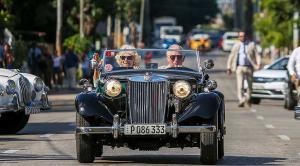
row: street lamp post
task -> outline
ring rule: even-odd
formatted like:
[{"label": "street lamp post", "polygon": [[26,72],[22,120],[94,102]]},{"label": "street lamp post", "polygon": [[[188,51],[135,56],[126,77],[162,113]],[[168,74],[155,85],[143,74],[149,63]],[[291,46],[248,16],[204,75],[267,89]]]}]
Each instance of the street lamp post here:
[{"label": "street lamp post", "polygon": [[145,0],[141,0],[141,4],[140,15],[140,29],[139,38],[139,42],[142,42],[143,40],[143,35],[144,21],[144,14],[145,4]]},{"label": "street lamp post", "polygon": [[61,55],[62,52],[61,47],[61,36],[62,20],[62,12],[63,4],[63,0],[57,0],[57,20],[56,35],[56,51],[57,55]]},{"label": "street lamp post", "polygon": [[294,19],[293,28],[293,48],[296,49],[294,48],[298,47],[299,39],[299,33],[298,24],[297,22],[299,18],[299,13],[300,12],[296,11],[294,13],[293,21]]},{"label": "street lamp post", "polygon": [[84,6],[84,0],[80,0],[80,37],[83,38],[84,36],[83,24],[84,20],[83,8]]}]

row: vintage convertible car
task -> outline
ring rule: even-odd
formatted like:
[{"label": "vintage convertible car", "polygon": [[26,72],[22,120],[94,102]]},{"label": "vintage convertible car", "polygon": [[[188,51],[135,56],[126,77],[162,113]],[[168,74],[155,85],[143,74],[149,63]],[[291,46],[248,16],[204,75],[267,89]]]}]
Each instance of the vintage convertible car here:
[{"label": "vintage convertible car", "polygon": [[21,73],[17,70],[11,70],[0,68],[0,134],[12,134],[16,133],[26,126],[28,121],[31,114],[40,112],[41,109],[48,109],[49,107],[48,99],[47,94],[48,89],[40,78],[31,74]]},{"label": "vintage convertible car", "polygon": [[[191,50],[171,50],[138,49],[136,50],[106,50],[100,65],[96,64],[92,66],[100,66],[99,71],[101,74],[96,84],[97,88],[92,91],[87,80],[80,81],[86,90],[77,95],[75,100],[76,112],[76,140],[77,158],[80,163],[89,163],[94,161],[96,157],[102,156],[103,150],[103,145],[114,147],[125,147],[147,151],[155,151],[162,147],[174,148],[197,147],[201,149],[201,162],[205,164],[213,164],[224,156],[225,114],[224,97],[222,93],[215,90],[218,84],[213,80],[209,80],[209,76],[204,73],[205,69],[213,68],[213,60],[208,60],[204,61],[204,67],[202,67],[198,51]],[[169,67],[168,62],[173,62],[176,61],[177,67]],[[152,53],[151,59],[145,62],[143,58]],[[166,52],[170,55],[167,60]]]}]

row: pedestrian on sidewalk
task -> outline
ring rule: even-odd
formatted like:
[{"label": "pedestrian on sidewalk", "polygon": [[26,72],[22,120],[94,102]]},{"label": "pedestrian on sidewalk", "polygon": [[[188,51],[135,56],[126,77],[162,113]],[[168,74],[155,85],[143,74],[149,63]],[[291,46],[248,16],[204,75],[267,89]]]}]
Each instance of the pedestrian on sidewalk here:
[{"label": "pedestrian on sidewalk", "polygon": [[7,43],[5,43],[4,46],[4,53],[5,65],[7,69],[12,69],[14,68],[13,64],[15,59],[11,49],[11,46]]},{"label": "pedestrian on sidewalk", "polygon": [[57,89],[62,87],[63,80],[62,76],[63,68],[63,60],[61,55],[58,55],[57,51],[53,56],[52,59],[53,57],[53,77],[54,87]]},{"label": "pedestrian on sidewalk", "polygon": [[1,37],[0,40],[0,68],[5,68],[5,63],[4,48],[3,40]]},{"label": "pedestrian on sidewalk", "polygon": [[73,48],[69,47],[67,53],[65,55],[64,65],[66,70],[67,80],[69,89],[74,90],[76,86],[76,73],[78,66],[79,60],[76,54],[74,53]]},{"label": "pedestrian on sidewalk", "polygon": [[[261,65],[261,58],[259,54],[257,52],[255,45],[255,43],[249,40],[248,39],[245,33],[246,32],[239,32],[239,40],[233,47],[229,56],[227,63],[227,72],[230,76],[232,72],[236,72],[237,84],[237,96],[239,101],[238,106],[243,108],[245,103],[247,106],[251,107],[251,103],[250,101],[252,90],[253,71],[259,69]],[[244,93],[244,80],[246,80],[248,85],[246,96]]]}]

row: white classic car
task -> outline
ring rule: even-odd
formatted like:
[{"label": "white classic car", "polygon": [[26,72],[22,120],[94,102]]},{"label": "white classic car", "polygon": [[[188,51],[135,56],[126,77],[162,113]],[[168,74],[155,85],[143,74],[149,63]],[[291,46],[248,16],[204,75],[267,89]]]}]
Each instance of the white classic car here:
[{"label": "white classic car", "polygon": [[47,92],[49,89],[40,78],[34,75],[29,74],[25,73],[21,73],[15,69],[11,70],[0,68],[0,134],[11,134],[16,133],[22,129],[27,123],[29,119],[30,114],[38,113],[42,110],[49,108],[49,104],[47,94]]}]

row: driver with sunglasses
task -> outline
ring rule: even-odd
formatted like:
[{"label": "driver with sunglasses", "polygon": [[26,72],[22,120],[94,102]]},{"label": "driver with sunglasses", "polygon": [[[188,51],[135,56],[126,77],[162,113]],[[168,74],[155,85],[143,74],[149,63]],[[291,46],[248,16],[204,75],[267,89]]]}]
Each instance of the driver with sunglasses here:
[{"label": "driver with sunglasses", "polygon": [[[168,65],[166,66],[162,66],[158,68],[162,69],[166,69],[174,67],[183,67],[182,65],[184,61],[184,56],[183,56],[181,51],[179,50],[182,50],[182,47],[181,46],[177,44],[174,44],[170,46],[169,49],[166,54]],[[177,49],[178,51],[176,51]]]}]

